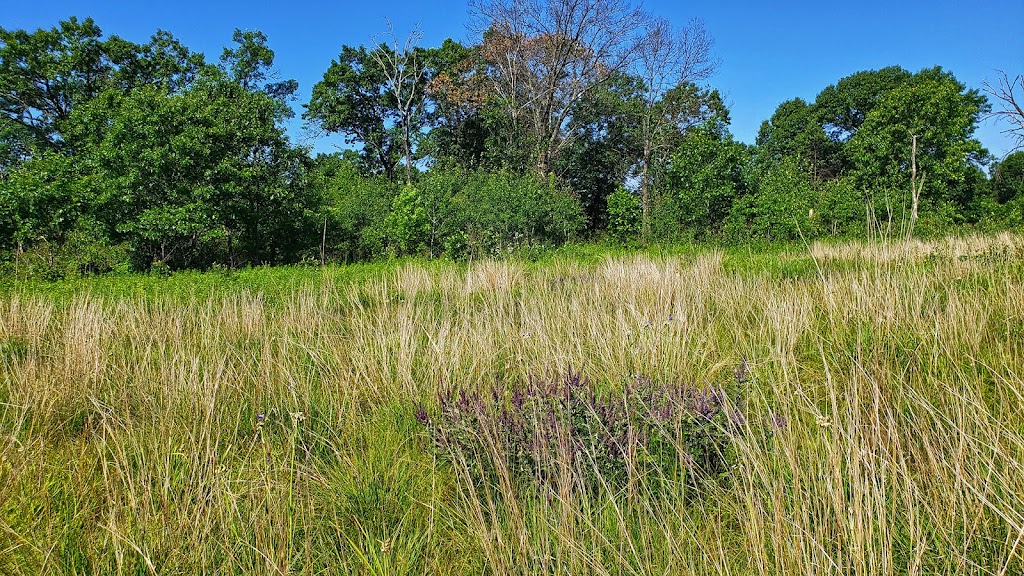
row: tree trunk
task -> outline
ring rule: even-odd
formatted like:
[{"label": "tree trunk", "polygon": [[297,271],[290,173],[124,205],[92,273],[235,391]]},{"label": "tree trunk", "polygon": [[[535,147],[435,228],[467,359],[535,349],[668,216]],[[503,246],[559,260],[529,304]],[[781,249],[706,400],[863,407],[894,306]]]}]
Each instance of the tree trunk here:
[{"label": "tree trunk", "polygon": [[920,180],[918,180],[918,173],[916,160],[917,146],[917,138],[914,134],[912,137],[911,171],[912,201],[910,223],[907,235],[908,241],[912,234],[918,217],[920,195],[923,189],[924,180],[925,174],[922,172]]},{"label": "tree trunk", "polygon": [[405,160],[406,184],[407,186],[411,185],[411,140],[409,124],[407,120],[403,122],[403,140],[405,156]]},{"label": "tree trunk", "polygon": [[641,192],[641,237],[645,241],[649,238],[651,226],[650,219],[650,206],[651,202],[650,193],[650,180],[649,169],[652,153],[649,143],[645,143],[641,165],[641,180],[640,184]]},{"label": "tree trunk", "polygon": [[323,230],[321,248],[321,266],[325,266],[325,259],[326,241],[327,229],[328,217],[325,215]]}]

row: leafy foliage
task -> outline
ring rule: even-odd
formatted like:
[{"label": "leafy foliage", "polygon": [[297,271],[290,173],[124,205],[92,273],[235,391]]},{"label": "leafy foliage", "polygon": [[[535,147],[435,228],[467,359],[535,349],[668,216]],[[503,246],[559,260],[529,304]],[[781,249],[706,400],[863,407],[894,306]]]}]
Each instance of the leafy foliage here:
[{"label": "leafy foliage", "polygon": [[[1018,155],[982,170],[990,158],[974,136],[979,119],[991,110],[984,96],[939,67],[913,73],[896,66],[857,72],[822,90],[813,101],[785,101],[762,126],[755,147],[737,143],[728,132],[729,111],[715,87],[701,84],[714,71],[713,40],[698,20],[678,29],[627,2],[612,0],[580,4],[545,0],[530,10],[511,1],[474,2],[480,36],[470,45],[447,39],[439,47],[393,44],[345,45],[315,87],[302,115],[309,127],[346,136],[347,150],[315,158],[284,135],[298,83],[278,77],[266,34],[237,30],[214,64],[161,29],[142,45],[103,33],[92,19],[71,19],[37,31],[0,29],[0,259],[20,263],[36,254],[44,277],[130,268],[165,270],[335,259],[348,262],[410,253],[430,256],[501,255],[522,247],[556,245],[578,237],[685,239],[791,239],[811,236],[892,233],[920,203],[919,234],[939,234],[955,226],[1007,227],[1019,221]],[[600,22],[585,18],[584,5],[606,9]],[[634,229],[633,199],[625,189],[638,192],[640,229]],[[575,26],[593,36],[560,35],[565,26]],[[397,168],[404,165],[406,189],[395,185]],[[914,165],[921,195],[909,193]]]},{"label": "leafy foliage", "polygon": [[429,229],[429,224],[422,198],[417,189],[411,186],[405,186],[399,194],[395,197],[391,211],[386,221],[386,225],[392,241],[392,245],[398,254],[409,254],[418,252],[424,245]]},{"label": "leafy foliage", "polygon": [[362,146],[361,157],[372,173],[382,173],[390,180],[394,179],[395,170],[399,160],[400,145],[397,134],[389,125],[389,120],[393,122],[396,114],[395,105],[385,88],[385,78],[383,70],[365,47],[344,46],[338,58],[331,63],[322,80],[314,86],[312,98],[303,117],[328,132],[343,133],[349,143],[357,143]]},{"label": "leafy foliage", "polygon": [[[577,237],[582,231],[585,220],[578,200],[554,182],[531,174],[519,175],[504,171],[447,174],[440,172],[423,181],[422,188],[438,187],[429,193],[431,199],[430,218],[433,251],[438,251],[439,244],[456,250],[444,250],[452,256],[475,255],[500,255],[520,247],[541,244],[560,244]],[[439,202],[448,205],[441,213]]]},{"label": "leafy foliage", "polygon": [[802,237],[812,237],[816,234],[815,193],[809,176],[797,161],[788,159],[754,176],[756,184],[753,193],[734,204],[727,226],[727,234],[736,240],[753,239],[773,241],[778,240],[798,240]]},{"label": "leafy foliage", "polygon": [[659,236],[672,237],[677,229],[692,238],[719,234],[734,202],[747,193],[743,172],[749,161],[749,155],[745,146],[733,140],[726,128],[726,123],[718,118],[687,131],[668,167],[666,177],[666,189],[656,211],[656,230]]},{"label": "leafy foliage", "polygon": [[998,202],[1004,204],[1024,197],[1024,150],[1009,155],[1000,162],[994,164],[991,170],[992,174],[992,187]]},{"label": "leafy foliage", "polygon": [[841,144],[829,138],[824,125],[819,120],[821,113],[813,106],[797,98],[780,104],[770,119],[763,123],[757,137],[758,161],[766,165],[787,158],[795,158],[808,167],[815,181],[829,180],[840,174],[843,169],[843,159],[841,153]]},{"label": "leafy foliage", "polygon": [[953,200],[948,193],[967,178],[972,165],[981,162],[986,153],[973,135],[979,116],[989,108],[977,90],[968,90],[950,74],[936,68],[923,71],[904,83],[879,96],[875,107],[865,114],[863,122],[849,143],[848,152],[853,166],[852,173],[861,186],[898,188],[909,187],[909,171],[912,138],[916,137],[919,153],[917,164],[926,179],[922,198],[933,200]]},{"label": "leafy foliage", "polygon": [[608,224],[607,228],[610,236],[621,242],[638,238],[641,228],[641,206],[638,196],[621,187],[608,196],[607,202]]}]

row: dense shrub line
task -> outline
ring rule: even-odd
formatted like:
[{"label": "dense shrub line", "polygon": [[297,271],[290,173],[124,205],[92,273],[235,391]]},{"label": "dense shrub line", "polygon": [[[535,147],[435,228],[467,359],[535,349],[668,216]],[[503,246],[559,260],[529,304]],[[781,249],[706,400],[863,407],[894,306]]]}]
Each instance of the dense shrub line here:
[{"label": "dense shrub line", "polygon": [[[49,279],[116,271],[166,271],[304,262],[361,261],[398,256],[475,258],[555,246],[578,239],[608,239],[620,243],[792,241],[825,236],[888,237],[942,235],[967,226],[987,230],[1018,227],[1024,223],[1024,151],[996,160],[974,136],[979,122],[991,109],[986,97],[938,66],[913,73],[896,66],[853,74],[822,90],[812,103],[797,99],[781,103],[752,145],[736,142],[729,130],[729,111],[717,90],[683,74],[656,90],[650,74],[672,76],[672,70],[623,69],[577,80],[579,91],[556,114],[502,92],[507,79],[497,65],[516,44],[488,34],[473,46],[447,40],[438,48],[411,47],[397,54],[388,45],[345,47],[317,84],[303,114],[309,128],[345,136],[349,150],[314,156],[285,133],[299,85],[293,80],[273,81],[274,54],[262,32],[238,30],[216,63],[189,49],[167,32],[159,31],[144,45],[105,35],[91,19],[70,19],[48,30],[0,30],[0,170],[0,273]],[[415,68],[410,85],[392,86],[384,63],[402,60]],[[569,76],[591,53],[579,46],[557,58]],[[554,54],[565,48],[539,36],[528,42]],[[546,65],[539,65],[519,72],[545,75]],[[694,38],[711,39],[694,23]],[[630,33],[655,33],[642,26]]]}]

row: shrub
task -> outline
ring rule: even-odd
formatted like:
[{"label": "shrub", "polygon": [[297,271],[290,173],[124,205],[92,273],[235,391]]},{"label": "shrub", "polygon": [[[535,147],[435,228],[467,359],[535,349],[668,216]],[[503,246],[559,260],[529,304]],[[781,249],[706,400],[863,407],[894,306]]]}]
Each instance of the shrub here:
[{"label": "shrub", "polygon": [[636,238],[640,231],[641,209],[639,198],[621,186],[607,198],[607,208],[608,222],[607,229],[609,236],[620,242],[624,242]]},{"label": "shrub", "polygon": [[840,178],[822,183],[819,188],[819,194],[816,211],[818,227],[823,234],[838,236],[846,236],[864,233],[866,213],[865,202],[862,195],[856,188],[852,178]]},{"label": "shrub", "polygon": [[717,119],[688,131],[673,155],[666,174],[667,189],[659,202],[655,203],[654,232],[663,239],[688,238],[719,234],[734,202],[747,193],[743,173],[744,166],[749,162],[749,152],[744,145],[733,140],[724,122]]},{"label": "shrub", "polygon": [[392,204],[391,211],[385,222],[392,248],[400,255],[416,253],[425,245],[430,229],[423,200],[418,190],[411,186],[405,186],[395,198]]},{"label": "shrub", "polygon": [[990,185],[999,204],[1005,204],[1019,198],[1024,197],[1024,151],[1018,151],[1005,157],[1002,161],[994,164],[991,169],[991,175]]},{"label": "shrub", "polygon": [[104,234],[100,225],[89,218],[83,218],[77,222],[62,243],[43,241],[36,242],[24,250],[14,252],[12,259],[5,266],[7,272],[22,280],[35,279],[50,281],[113,272],[127,272],[132,269],[129,251],[124,244],[111,244]]},{"label": "shrub", "polygon": [[553,378],[532,378],[524,384],[515,384],[508,390],[499,382],[478,390],[448,390],[438,395],[438,409],[433,415],[421,406],[416,416],[428,430],[441,456],[469,471],[476,483],[498,486],[507,480],[520,487],[557,488],[567,482],[591,492],[606,488],[621,489],[630,479],[643,478],[650,486],[662,479],[678,480],[692,473],[715,476],[727,470],[735,424],[743,420],[740,412],[730,409],[724,388],[699,388],[668,382],[657,382],[638,376],[626,382],[619,393],[604,392],[579,373],[571,371]]},{"label": "shrub", "polygon": [[436,170],[420,182],[428,224],[427,237],[432,253],[443,249],[449,256],[456,257],[467,255],[486,256],[507,254],[523,247],[541,244],[561,244],[576,237],[583,229],[585,220],[579,200],[551,181],[531,174],[522,175],[505,172],[472,172]]},{"label": "shrub", "polygon": [[320,216],[321,224],[326,218],[325,244],[326,256],[343,261],[366,260],[383,254],[387,243],[387,232],[386,220],[397,195],[396,186],[381,177],[366,177],[359,174],[357,167],[349,161],[330,157],[320,158],[315,178],[319,181],[315,184],[321,187],[325,205],[325,214]]},{"label": "shrub", "polygon": [[814,221],[814,190],[807,175],[794,160],[785,159],[779,163],[761,171],[756,177],[755,191],[753,195],[738,200],[733,206],[726,225],[728,235],[735,240],[756,239],[773,241],[780,240],[795,240],[801,237],[808,238],[816,236],[816,226]]}]

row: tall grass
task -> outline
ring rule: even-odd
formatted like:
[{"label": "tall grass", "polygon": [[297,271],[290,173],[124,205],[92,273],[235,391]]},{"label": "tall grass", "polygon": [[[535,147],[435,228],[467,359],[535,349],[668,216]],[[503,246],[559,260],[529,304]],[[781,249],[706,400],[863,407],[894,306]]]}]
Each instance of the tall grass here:
[{"label": "tall grass", "polygon": [[[822,244],[770,254],[712,251],[672,256],[641,254],[526,264],[492,261],[442,266],[411,263],[340,281],[335,271],[303,272],[303,282],[277,292],[229,283],[192,296],[144,288],[95,291],[86,283],[58,295],[16,286],[0,297],[0,573],[633,574],[1024,574],[1024,239],[1005,235],[895,244]],[[510,460],[499,442],[459,460],[439,449],[414,414],[419,404],[435,412],[444,390],[490,390],[575,368],[611,395],[637,376],[706,389],[736,382],[734,372],[744,361],[749,375],[729,401],[744,416],[724,429],[730,440],[727,470],[712,475],[693,470],[628,474],[628,482],[577,481],[586,459],[550,456],[559,481],[532,485],[501,471]],[[494,482],[479,482],[482,470],[491,470]]]}]

